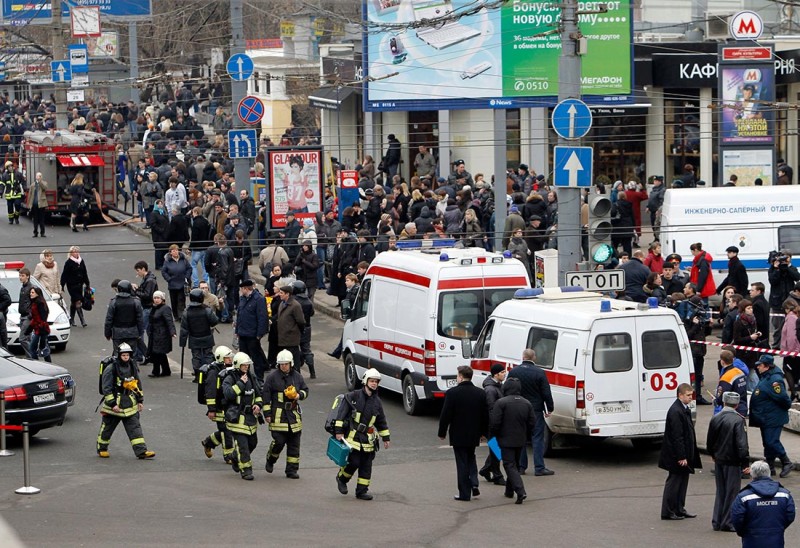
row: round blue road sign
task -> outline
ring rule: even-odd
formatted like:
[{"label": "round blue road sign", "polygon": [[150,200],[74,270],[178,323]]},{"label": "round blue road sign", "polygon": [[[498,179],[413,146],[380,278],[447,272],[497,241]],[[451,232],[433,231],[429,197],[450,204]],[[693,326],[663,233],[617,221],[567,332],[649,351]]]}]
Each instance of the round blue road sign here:
[{"label": "round blue road sign", "polygon": [[265,109],[263,102],[258,97],[252,96],[247,96],[239,102],[237,113],[240,119],[246,124],[252,125],[257,124],[261,121],[264,115]]}]

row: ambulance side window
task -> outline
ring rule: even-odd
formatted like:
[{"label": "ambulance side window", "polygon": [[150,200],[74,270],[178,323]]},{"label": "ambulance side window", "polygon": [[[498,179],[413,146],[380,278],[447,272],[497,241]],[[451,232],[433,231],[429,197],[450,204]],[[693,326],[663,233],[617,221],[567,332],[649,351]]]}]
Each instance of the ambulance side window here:
[{"label": "ambulance side window", "polygon": [[593,371],[600,373],[618,372],[631,370],[633,366],[631,342],[631,338],[629,334],[625,333],[616,333],[599,335],[595,338],[593,353]]},{"label": "ambulance side window", "polygon": [[358,319],[366,316],[368,310],[371,284],[371,280],[367,279],[361,285],[352,314],[352,319]]},{"label": "ambulance side window", "polygon": [[658,331],[647,331],[642,334],[642,348],[643,364],[646,369],[659,369],[680,367],[681,361],[681,356],[680,347],[675,332],[671,330],[660,330]]},{"label": "ambulance side window", "polygon": [[550,369],[554,368],[556,346],[559,334],[555,331],[534,327],[529,330],[526,348],[530,348],[534,350],[536,354],[536,364],[543,368]]},{"label": "ambulance side window", "polygon": [[795,225],[793,226],[782,226],[778,228],[778,249],[786,249],[790,251],[793,256],[800,256],[800,225]]},{"label": "ambulance side window", "polygon": [[474,354],[474,358],[489,358],[490,347],[493,329],[495,323],[494,320],[490,320],[487,324],[484,330],[479,337],[476,343]]}]

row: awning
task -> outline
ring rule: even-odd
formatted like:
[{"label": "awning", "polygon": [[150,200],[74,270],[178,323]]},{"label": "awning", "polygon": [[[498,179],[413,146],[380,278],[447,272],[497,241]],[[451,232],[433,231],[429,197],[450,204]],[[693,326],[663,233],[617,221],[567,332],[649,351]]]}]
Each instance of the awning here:
[{"label": "awning", "polygon": [[104,159],[97,155],[87,155],[79,154],[77,155],[60,155],[57,157],[59,164],[65,167],[80,167],[101,166],[105,165]]},{"label": "awning", "polygon": [[341,104],[356,91],[350,87],[322,87],[312,92],[308,97],[310,106],[330,110],[339,110]]}]

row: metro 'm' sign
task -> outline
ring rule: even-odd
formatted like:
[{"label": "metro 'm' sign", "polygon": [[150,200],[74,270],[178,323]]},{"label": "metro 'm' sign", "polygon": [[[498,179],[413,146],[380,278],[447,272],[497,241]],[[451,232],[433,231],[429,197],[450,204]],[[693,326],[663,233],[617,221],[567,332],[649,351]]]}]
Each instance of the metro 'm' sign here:
[{"label": "metro 'm' sign", "polygon": [[751,11],[742,11],[733,16],[730,21],[729,28],[731,36],[738,40],[755,40],[759,38],[763,31],[763,22],[759,15]]}]

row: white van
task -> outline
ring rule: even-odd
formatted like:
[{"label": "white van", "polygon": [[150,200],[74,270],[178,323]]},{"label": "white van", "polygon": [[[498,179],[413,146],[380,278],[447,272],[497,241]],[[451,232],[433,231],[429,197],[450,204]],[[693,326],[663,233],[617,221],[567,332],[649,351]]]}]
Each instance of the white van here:
[{"label": "white van", "polygon": [[530,286],[526,269],[520,261],[481,249],[458,249],[450,247],[386,252],[379,254],[369,267],[343,331],[343,356],[347,389],[354,390],[365,369],[374,367],[384,375],[380,387],[403,394],[405,412],[416,415],[421,409],[421,400],[443,398],[446,390],[456,384],[457,366],[469,364],[469,359],[462,356],[461,338],[475,340],[484,323],[497,305],[513,297],[515,291]]},{"label": "white van", "polygon": [[690,265],[692,257],[688,246],[695,242],[702,242],[704,250],[711,254],[715,282],[719,284],[727,274],[727,247],[736,245],[740,250],[738,257],[747,269],[750,282],[761,281],[769,291],[767,273],[769,268],[768,259],[769,251],[787,249],[796,257],[800,257],[800,186],[794,185],[759,187],[754,186],[683,189],[670,189],[666,191],[662,212],[661,231],[662,255],[677,253],[684,257],[683,267]]},{"label": "white van", "polygon": [[586,292],[578,288],[523,289],[512,299],[499,305],[487,321],[472,351],[473,382],[480,387],[494,362],[505,364],[509,369],[519,364],[524,349],[531,348],[536,352],[536,362],[545,372],[551,387],[555,409],[547,419],[546,437],[549,450],[553,444],[553,435],[566,434],[604,438],[630,438],[635,445],[652,443],[663,436],[667,411],[674,401],[679,383],[693,383],[692,360],[688,337],[681,321],[673,309],[605,298],[600,293]]}]

